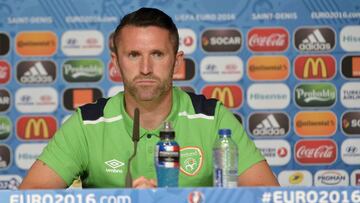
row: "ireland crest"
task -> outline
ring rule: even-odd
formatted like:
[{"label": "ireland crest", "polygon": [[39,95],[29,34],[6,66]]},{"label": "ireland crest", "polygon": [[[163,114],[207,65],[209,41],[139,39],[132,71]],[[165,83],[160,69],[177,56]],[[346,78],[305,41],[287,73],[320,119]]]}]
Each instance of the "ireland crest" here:
[{"label": "ireland crest", "polygon": [[180,153],[180,171],[185,174],[189,176],[193,176],[197,174],[200,170],[202,166],[203,162],[203,154],[200,148],[190,146],[188,147],[181,148]]}]

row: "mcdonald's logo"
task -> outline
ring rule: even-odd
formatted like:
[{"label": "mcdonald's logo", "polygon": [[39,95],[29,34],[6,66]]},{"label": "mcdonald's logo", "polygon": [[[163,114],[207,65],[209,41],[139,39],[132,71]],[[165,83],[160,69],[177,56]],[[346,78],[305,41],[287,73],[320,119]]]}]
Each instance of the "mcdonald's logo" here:
[{"label": "mcdonald's logo", "polygon": [[294,73],[298,79],[307,80],[329,80],[333,78],[335,76],[336,72],[336,64],[335,59],[333,56],[329,55],[306,55],[304,56],[300,56],[295,59],[295,63],[294,65],[295,69]]},{"label": "mcdonald's logo", "polygon": [[51,116],[33,116],[35,117],[27,116],[22,116],[17,122],[17,135],[19,139],[24,140],[47,140],[51,138],[55,133],[57,129],[57,122],[55,118]]},{"label": "mcdonald's logo", "polygon": [[225,106],[229,108],[237,108],[241,106],[243,99],[243,92],[240,86],[234,85],[220,85],[216,86],[207,86],[203,88],[202,93],[203,94],[208,98],[213,98],[217,99],[225,105],[223,106]]}]

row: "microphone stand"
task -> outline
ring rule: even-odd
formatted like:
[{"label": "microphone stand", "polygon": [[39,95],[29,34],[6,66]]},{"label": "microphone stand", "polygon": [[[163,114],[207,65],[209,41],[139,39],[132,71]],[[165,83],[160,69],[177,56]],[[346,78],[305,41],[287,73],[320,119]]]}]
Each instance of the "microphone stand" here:
[{"label": "microphone stand", "polygon": [[137,145],[140,138],[140,123],[139,109],[135,107],[134,114],[133,131],[132,136],[132,140],[134,144],[134,151],[131,157],[129,158],[127,168],[126,180],[125,185],[127,188],[131,188],[132,186],[132,177],[130,169],[132,159],[136,156],[137,150]]}]

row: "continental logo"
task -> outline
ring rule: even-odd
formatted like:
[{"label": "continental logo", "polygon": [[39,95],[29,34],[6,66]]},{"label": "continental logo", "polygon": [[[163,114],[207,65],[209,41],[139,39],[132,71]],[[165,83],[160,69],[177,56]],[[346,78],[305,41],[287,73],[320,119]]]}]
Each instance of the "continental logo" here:
[{"label": "continental logo", "polygon": [[226,107],[231,108],[239,108],[241,105],[243,101],[243,94],[242,90],[240,86],[232,85],[222,85],[216,86],[210,85],[212,86],[207,86],[202,90],[202,94],[203,94],[208,98],[215,98],[222,102]]},{"label": "continental logo", "polygon": [[16,67],[16,75],[17,81],[21,83],[22,84],[47,84],[52,83],[55,81],[56,77],[56,66],[54,62],[49,60],[43,61],[21,61]]},{"label": "continental logo", "polygon": [[308,83],[304,84],[301,84],[295,87],[295,100],[296,104],[300,107],[330,107],[334,105],[336,101],[336,94],[337,96],[336,88],[333,84],[329,83]]},{"label": "continental logo", "polygon": [[41,31],[35,32],[20,32],[16,37],[16,51],[19,55],[24,56],[51,56],[55,54],[57,50],[57,37],[55,33],[48,31]]},{"label": "continental logo", "polygon": [[235,52],[239,51],[242,45],[242,36],[239,30],[235,29],[209,29],[202,33],[201,38],[201,44],[204,51],[209,52]]},{"label": "continental logo", "polygon": [[344,133],[345,134],[349,136],[355,136],[360,135],[360,111],[354,111],[350,112],[345,112],[342,116],[342,130]]},{"label": "continental logo", "polygon": [[79,60],[69,60],[64,63],[62,67],[63,78],[68,82],[97,82],[101,80],[103,76],[105,67],[102,61],[97,59],[83,59]]},{"label": "continental logo", "polygon": [[189,58],[185,58],[183,62],[182,62],[180,66],[177,70],[177,72],[174,72],[173,77],[174,80],[179,81],[188,81],[193,79],[195,75],[195,64],[194,60]]},{"label": "continental logo", "polygon": [[360,77],[360,55],[354,55],[350,56],[347,56],[342,59],[341,66],[341,72],[343,76],[347,79],[359,79]]},{"label": "continental logo", "polygon": [[295,31],[294,38],[295,48],[302,52],[307,52],[312,51],[310,52],[332,51],[335,47],[335,41],[336,43],[335,36],[335,32],[332,28],[328,27],[303,27],[305,28],[300,28]]},{"label": "continental logo", "polygon": [[3,60],[0,60],[0,84],[5,84],[9,82],[10,80],[11,75],[11,71],[10,64],[7,62]]},{"label": "continental logo", "polygon": [[36,140],[47,140],[53,137],[57,129],[57,123],[56,119],[52,116],[23,116],[18,119],[16,126],[18,138],[25,141]]},{"label": "continental logo", "polygon": [[296,134],[302,137],[309,137],[309,136],[313,137],[317,136],[318,137],[328,137],[334,135],[336,131],[337,127],[337,119],[336,115],[332,112],[325,111],[323,112],[319,111],[315,111],[309,112],[311,111],[307,112],[299,112],[295,115],[294,119],[294,123],[295,129]]},{"label": "continental logo", "polygon": [[65,90],[63,96],[63,104],[65,109],[70,111],[74,110],[78,107],[88,103],[92,103],[94,102],[98,99],[102,97],[102,92],[100,89],[96,88],[71,88]]},{"label": "continental logo", "polygon": [[0,32],[0,56],[4,56],[5,55],[9,52],[10,48],[10,39],[8,35],[8,34]]},{"label": "continental logo", "polygon": [[10,137],[12,130],[12,123],[10,119],[6,116],[0,116],[0,141],[6,140]]},{"label": "continental logo", "polygon": [[289,35],[286,29],[284,28],[253,28],[255,29],[251,29],[249,33],[247,34],[247,38],[248,46],[251,51],[258,52],[280,52],[284,51],[288,48],[289,44]]},{"label": "continental logo", "polygon": [[247,65],[247,72],[248,76],[251,80],[258,81],[278,81],[285,80],[288,78],[290,71],[290,66],[288,58],[284,56],[253,56],[249,58]]},{"label": "continental logo", "polygon": [[305,56],[300,56],[296,57],[294,65],[294,72],[296,77],[301,80],[330,80],[334,78],[336,73],[336,62],[334,57],[330,55],[303,55]]}]

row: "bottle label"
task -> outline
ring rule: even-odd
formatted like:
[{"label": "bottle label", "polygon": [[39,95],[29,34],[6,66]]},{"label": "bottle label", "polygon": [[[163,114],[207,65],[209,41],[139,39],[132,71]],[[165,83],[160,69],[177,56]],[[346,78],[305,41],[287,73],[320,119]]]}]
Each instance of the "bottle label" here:
[{"label": "bottle label", "polygon": [[216,168],[215,171],[215,175],[214,173],[215,177],[215,182],[214,186],[217,187],[223,187],[223,173],[222,169]]},{"label": "bottle label", "polygon": [[168,168],[179,168],[180,153],[179,146],[158,145],[156,147],[156,161],[155,159],[157,166]]}]

